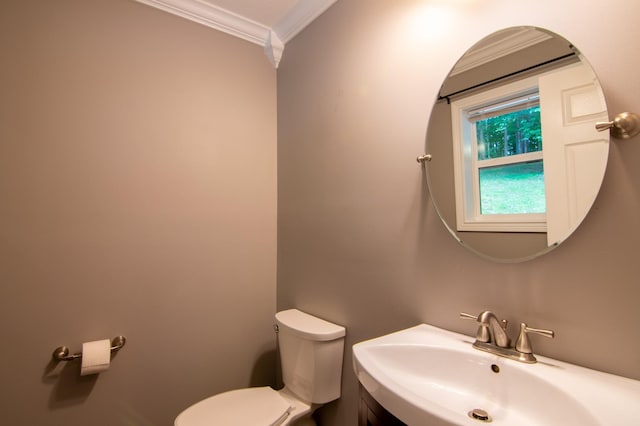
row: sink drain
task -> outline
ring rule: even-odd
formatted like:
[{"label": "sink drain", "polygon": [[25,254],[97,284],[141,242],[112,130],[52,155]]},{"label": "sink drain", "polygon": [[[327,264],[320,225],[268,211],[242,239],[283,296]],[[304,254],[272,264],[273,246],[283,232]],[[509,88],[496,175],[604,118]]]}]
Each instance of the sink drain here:
[{"label": "sink drain", "polygon": [[485,410],[476,408],[468,412],[468,416],[473,419],[474,419],[487,423],[491,422],[492,420],[488,413]]}]

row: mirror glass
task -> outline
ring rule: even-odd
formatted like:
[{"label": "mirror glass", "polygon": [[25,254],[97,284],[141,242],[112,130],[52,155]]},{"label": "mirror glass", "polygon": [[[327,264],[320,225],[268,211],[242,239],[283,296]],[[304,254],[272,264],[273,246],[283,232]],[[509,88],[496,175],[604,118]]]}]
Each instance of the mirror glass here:
[{"label": "mirror glass", "polygon": [[609,121],[603,92],[593,69],[575,46],[559,35],[537,27],[512,27],[493,33],[471,47],[454,66],[442,85],[429,121],[425,149],[432,159],[425,163],[429,191],[439,216],[452,235],[465,247],[487,258],[501,262],[513,262],[527,260],[552,250],[572,234],[587,214],[597,195],[604,176],[608,155],[609,132],[597,132],[595,122]]}]

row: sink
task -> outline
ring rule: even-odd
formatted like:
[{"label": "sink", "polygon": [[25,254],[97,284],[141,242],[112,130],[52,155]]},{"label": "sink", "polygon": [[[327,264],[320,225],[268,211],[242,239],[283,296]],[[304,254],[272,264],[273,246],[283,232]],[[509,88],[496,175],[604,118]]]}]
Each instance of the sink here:
[{"label": "sink", "polygon": [[538,355],[536,364],[525,364],[471,348],[474,338],[423,324],[411,328],[353,345],[354,369],[361,384],[384,408],[408,425],[436,424],[441,425],[516,425],[521,426],[548,425],[621,425],[640,424],[640,381],[630,379],[585,368]]}]

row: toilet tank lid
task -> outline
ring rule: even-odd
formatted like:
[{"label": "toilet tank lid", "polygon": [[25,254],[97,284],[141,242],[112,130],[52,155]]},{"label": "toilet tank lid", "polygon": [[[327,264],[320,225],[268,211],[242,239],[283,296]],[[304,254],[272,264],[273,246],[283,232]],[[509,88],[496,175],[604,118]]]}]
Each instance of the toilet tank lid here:
[{"label": "toilet tank lid", "polygon": [[287,329],[290,332],[303,338],[316,341],[325,341],[334,340],[345,336],[346,332],[345,328],[341,326],[324,320],[295,309],[291,309],[279,312],[275,316],[278,327]]}]

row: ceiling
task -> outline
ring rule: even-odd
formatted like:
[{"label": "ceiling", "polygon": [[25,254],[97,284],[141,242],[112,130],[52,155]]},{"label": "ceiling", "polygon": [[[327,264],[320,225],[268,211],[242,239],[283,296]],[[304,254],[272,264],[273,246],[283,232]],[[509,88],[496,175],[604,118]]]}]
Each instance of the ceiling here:
[{"label": "ceiling", "polygon": [[181,0],[135,0],[173,14],[227,33],[259,45],[264,46],[266,54],[273,65],[277,68],[286,43],[338,0]]},{"label": "ceiling", "polygon": [[267,1],[263,0],[202,0],[205,2],[229,11],[269,27],[273,27],[293,8],[301,1],[294,0],[271,0]]}]

